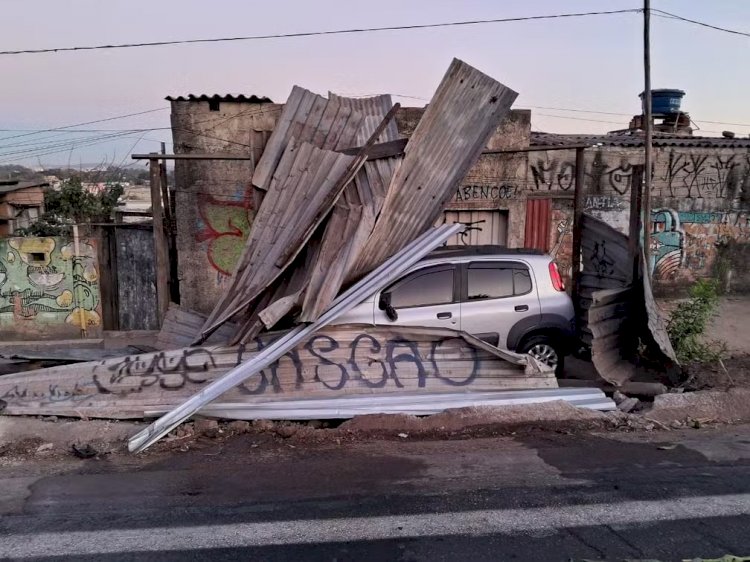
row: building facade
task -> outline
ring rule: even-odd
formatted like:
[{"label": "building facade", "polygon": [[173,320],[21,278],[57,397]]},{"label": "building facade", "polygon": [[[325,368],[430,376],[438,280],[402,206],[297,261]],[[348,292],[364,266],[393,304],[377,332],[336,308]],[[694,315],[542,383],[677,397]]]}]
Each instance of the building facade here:
[{"label": "building facade", "polygon": [[[571,270],[573,196],[575,189],[575,151],[557,149],[566,145],[587,144],[584,156],[584,209],[627,234],[633,166],[643,163],[643,137],[625,134],[593,136],[555,135],[530,132],[531,111],[513,110],[488,143],[487,150],[461,183],[444,212],[443,221],[470,223],[469,232],[450,243],[487,244],[540,248],[554,255],[564,272]],[[223,153],[250,155],[251,160],[177,160],[175,167],[179,268],[182,305],[200,312],[209,313],[226,285],[243,249],[256,208],[250,179],[256,163],[283,107],[264,99],[229,96],[191,96],[172,99],[172,127],[176,153]],[[666,135],[657,135],[654,144],[652,199],[652,266],[657,289],[684,288],[700,277],[716,277],[732,290],[750,291],[750,140]],[[396,116],[400,134],[410,136],[425,109],[402,108]],[[552,147],[556,149],[528,152],[529,148]]]},{"label": "building facade", "polygon": [[43,189],[49,185],[47,182],[26,181],[22,182],[15,180],[0,180],[0,237],[13,235],[16,230],[27,227],[38,219],[44,213],[44,193]]}]

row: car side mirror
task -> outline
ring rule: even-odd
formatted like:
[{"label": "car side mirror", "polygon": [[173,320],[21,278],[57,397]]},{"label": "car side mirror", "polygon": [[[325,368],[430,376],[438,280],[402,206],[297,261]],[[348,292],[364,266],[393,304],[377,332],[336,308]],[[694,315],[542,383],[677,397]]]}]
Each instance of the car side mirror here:
[{"label": "car side mirror", "polygon": [[379,300],[379,308],[384,311],[389,320],[393,322],[398,321],[398,314],[395,308],[391,304],[391,293],[385,292],[381,294]]}]

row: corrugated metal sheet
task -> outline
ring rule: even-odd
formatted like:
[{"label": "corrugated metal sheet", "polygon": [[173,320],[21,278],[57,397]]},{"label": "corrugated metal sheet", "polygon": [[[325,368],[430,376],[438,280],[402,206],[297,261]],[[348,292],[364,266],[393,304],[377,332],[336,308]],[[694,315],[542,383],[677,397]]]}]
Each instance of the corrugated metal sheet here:
[{"label": "corrugated metal sheet", "polygon": [[[680,365],[668,335],[666,324],[658,306],[654,298],[650,281],[647,275],[643,275],[643,291],[648,330],[649,330],[651,337],[666,360],[670,367]],[[641,267],[642,271],[647,271],[645,263],[645,257],[641,251]]]},{"label": "corrugated metal sheet", "polygon": [[619,386],[631,379],[635,372],[635,366],[629,361],[635,349],[637,329],[634,323],[638,315],[633,315],[633,293],[630,287],[593,291],[590,306],[587,312],[587,325],[592,337],[591,344],[592,362],[598,374],[609,383]]},{"label": "corrugated metal sheet", "polygon": [[[157,349],[166,350],[172,350],[187,347],[194,341],[196,335],[204,324],[207,317],[194,311],[184,309],[174,303],[170,303],[155,344]],[[236,328],[235,324],[227,323],[217,330],[205,343],[211,345],[226,344],[232,337]]]},{"label": "corrugated metal sheet", "polygon": [[201,411],[203,415],[220,418],[252,420],[258,419],[297,420],[324,419],[342,419],[376,413],[386,414],[431,415],[449,409],[487,407],[534,404],[556,401],[564,401],[574,406],[599,411],[609,411],[617,409],[615,403],[598,388],[555,388],[511,391],[444,393],[436,394],[412,394],[385,396],[347,397],[328,399],[301,400],[269,402],[252,406],[239,403],[220,402],[209,405]]},{"label": "corrugated metal sheet", "polygon": [[[644,138],[642,134],[583,135],[575,134],[559,134],[539,132],[531,132],[530,146],[563,146],[582,143],[595,145],[623,147],[644,147]],[[654,133],[653,146],[658,147],[697,147],[720,148],[750,148],[750,139],[737,137],[733,138],[694,136],[682,136]]]},{"label": "corrugated metal sheet", "polygon": [[273,103],[270,98],[263,96],[236,94],[214,94],[210,95],[204,94],[200,95],[190,94],[186,96],[168,96],[164,99],[171,102],[176,101],[208,101],[231,102],[260,103]]},{"label": "corrugated metal sheet", "polygon": [[201,391],[133,437],[129,442],[129,449],[136,452],[141,451],[159,439],[203,407],[250,377],[257,374],[300,344],[307,337],[328,324],[360,302],[384,288],[431,251],[439,246],[452,236],[464,229],[463,225],[445,225],[429,230],[409,244],[379,267],[338,297],[327,311],[315,322],[306,326],[298,326],[266,347],[256,356],[232,369],[221,378],[206,386]]},{"label": "corrugated metal sheet", "polygon": [[[400,156],[367,161],[344,192],[332,215],[324,233],[315,268],[311,272],[299,320],[308,322],[316,320],[337,295],[348,276],[353,261],[362,249],[374,227],[376,218],[382,207],[391,178],[401,162]],[[366,117],[356,139],[356,144],[362,147],[373,134],[393,105],[389,95],[355,99],[341,97],[331,94],[329,99],[362,113]],[[399,138],[395,120],[390,120],[377,142],[387,142]]]},{"label": "corrugated metal sheet", "polygon": [[526,208],[525,228],[524,247],[536,249],[546,252],[549,250],[551,211],[551,199],[527,199]]},{"label": "corrugated metal sheet", "polygon": [[510,108],[517,95],[514,91],[459,60],[454,59],[409,141],[401,164],[391,180],[387,195],[374,229],[365,246],[353,264],[352,278],[357,278],[382,262],[436,222],[445,204],[453,195],[457,186],[477,159],[488,140]]},{"label": "corrugated metal sheet", "polygon": [[252,183],[261,190],[268,190],[274,174],[289,143],[293,138],[298,143],[306,142],[318,148],[329,150],[340,150],[356,146],[360,133],[360,129],[366,126],[365,114],[353,108],[350,104],[341,102],[341,98],[327,99],[302,88],[294,86],[253,174]]},{"label": "corrugated metal sheet", "polygon": [[[346,185],[346,175],[355,172],[349,169],[357,157],[321,149],[307,142],[297,143],[296,139],[292,139],[287,143],[268,187],[268,196],[261,205],[253,222],[244,250],[229,286],[208,318],[202,332],[204,336],[245,308],[276,280],[306,243],[313,225],[324,218],[326,211]],[[353,137],[359,120],[347,122],[341,132]],[[240,342],[249,333],[247,323],[241,326],[236,338]]]},{"label": "corrugated metal sheet", "polygon": [[621,289],[630,285],[632,273],[632,267],[628,247],[628,238],[604,222],[584,213],[581,222],[581,269],[580,280],[578,284],[578,295],[580,307],[583,314],[578,318],[585,342],[590,343],[590,336],[586,329],[587,318],[585,311],[590,305],[593,292],[606,289]]}]

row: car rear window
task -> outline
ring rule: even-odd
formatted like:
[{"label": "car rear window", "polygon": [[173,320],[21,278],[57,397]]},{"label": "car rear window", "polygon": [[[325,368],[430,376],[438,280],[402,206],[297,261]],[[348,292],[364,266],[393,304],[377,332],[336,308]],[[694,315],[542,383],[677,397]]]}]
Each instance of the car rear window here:
[{"label": "car rear window", "polygon": [[486,263],[473,263],[469,265],[467,272],[467,297],[468,301],[488,299],[501,298],[526,294],[531,291],[532,285],[529,270],[523,264],[507,263]]},{"label": "car rear window", "polygon": [[391,295],[391,305],[395,308],[402,308],[433,305],[446,304],[453,302],[454,288],[454,268],[442,266],[438,268],[430,268],[413,273],[387,290]]}]

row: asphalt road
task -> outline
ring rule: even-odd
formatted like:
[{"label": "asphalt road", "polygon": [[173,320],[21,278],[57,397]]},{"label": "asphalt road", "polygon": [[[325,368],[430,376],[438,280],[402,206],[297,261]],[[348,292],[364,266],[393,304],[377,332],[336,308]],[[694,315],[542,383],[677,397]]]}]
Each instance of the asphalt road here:
[{"label": "asphalt road", "polygon": [[653,559],[678,560],[732,554],[750,556],[750,426],[644,434],[570,435],[529,431],[511,437],[454,441],[388,441],[289,447],[288,442],[260,443],[248,434],[222,444],[207,441],[186,452],[152,454],[141,458],[113,457],[97,460],[6,465],[0,475],[0,555],[6,559],[145,560],[520,560],[524,561]]}]

